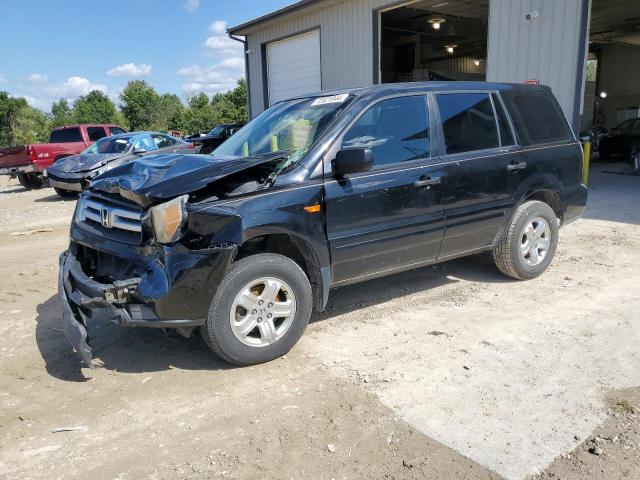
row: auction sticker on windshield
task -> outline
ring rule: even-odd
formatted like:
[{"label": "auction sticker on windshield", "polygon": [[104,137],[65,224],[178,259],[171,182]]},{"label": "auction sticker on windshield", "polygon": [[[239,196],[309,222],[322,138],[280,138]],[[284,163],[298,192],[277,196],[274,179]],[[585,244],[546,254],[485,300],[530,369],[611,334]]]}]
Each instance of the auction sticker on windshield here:
[{"label": "auction sticker on windshield", "polygon": [[349,94],[339,94],[341,95],[336,95],[318,98],[312,102],[311,106],[318,106],[325,105],[329,104],[342,103],[348,98]]}]

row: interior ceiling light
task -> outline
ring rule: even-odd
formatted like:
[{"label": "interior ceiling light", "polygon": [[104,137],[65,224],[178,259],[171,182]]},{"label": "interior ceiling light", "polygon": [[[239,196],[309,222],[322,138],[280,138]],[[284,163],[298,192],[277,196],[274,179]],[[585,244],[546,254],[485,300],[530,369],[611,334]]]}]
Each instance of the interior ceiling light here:
[{"label": "interior ceiling light", "polygon": [[428,18],[428,23],[430,23],[435,30],[439,30],[441,26],[441,24],[446,22],[446,19],[438,17],[434,17],[429,19]]},{"label": "interior ceiling light", "polygon": [[446,50],[448,53],[453,54],[454,52],[455,47],[457,47],[457,45],[447,45],[449,46],[445,46]]},{"label": "interior ceiling light", "polygon": [[439,2],[441,3],[437,3],[430,5],[430,8],[439,8],[445,6],[449,4],[449,2]]},{"label": "interior ceiling light", "polygon": [[481,61],[479,59],[475,59],[473,62],[475,66],[480,66]]},{"label": "interior ceiling light", "polygon": [[602,91],[603,92],[600,92],[599,96],[601,97],[599,98],[605,99],[607,98],[607,94],[606,91]]}]

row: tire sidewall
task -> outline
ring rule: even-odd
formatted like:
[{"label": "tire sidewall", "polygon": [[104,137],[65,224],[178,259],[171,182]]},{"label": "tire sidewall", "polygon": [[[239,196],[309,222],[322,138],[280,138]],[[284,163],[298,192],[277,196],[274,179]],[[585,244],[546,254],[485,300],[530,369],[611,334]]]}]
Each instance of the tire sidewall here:
[{"label": "tire sidewall", "polygon": [[[312,297],[310,284],[304,272],[296,263],[284,256],[273,254],[260,254],[240,260],[235,264],[221,283],[211,303],[205,328],[205,334],[209,335],[209,339],[219,348],[227,359],[237,364],[253,364],[266,362],[286,354],[297,342],[303,334],[308,324],[312,308]],[[296,311],[293,323],[283,337],[272,345],[261,347],[251,347],[240,342],[232,331],[230,323],[230,313],[233,302],[238,292],[253,280],[268,276],[275,277],[285,281],[292,288],[296,301]]]},{"label": "tire sidewall", "polygon": [[[514,227],[514,233],[510,247],[510,253],[512,257],[513,264],[519,275],[524,279],[529,279],[534,278],[540,275],[546,270],[553,259],[557,248],[559,231],[558,222],[557,218],[553,210],[546,203],[535,201],[526,206],[525,213],[518,218]],[[540,264],[533,266],[528,265],[522,257],[520,251],[521,234],[525,226],[535,217],[540,217],[545,219],[550,227],[551,235],[551,240],[549,249],[544,259]]]}]

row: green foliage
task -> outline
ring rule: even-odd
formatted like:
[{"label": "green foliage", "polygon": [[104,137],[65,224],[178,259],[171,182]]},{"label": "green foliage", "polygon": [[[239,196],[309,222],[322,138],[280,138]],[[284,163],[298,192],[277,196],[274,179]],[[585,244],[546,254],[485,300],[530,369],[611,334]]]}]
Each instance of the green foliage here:
[{"label": "green foliage", "polygon": [[0,146],[6,146],[45,141],[48,137],[48,123],[44,113],[28,105],[27,101],[23,98],[16,98],[12,97],[6,92],[0,92]]},{"label": "green foliage", "polygon": [[589,81],[594,81],[594,83],[597,79],[597,75],[598,61],[596,60],[588,60],[586,64],[586,80]]},{"label": "green foliage", "polygon": [[248,117],[247,106],[247,87],[245,79],[241,79],[234,90],[221,94],[216,94],[212,99],[212,104],[216,116],[215,123],[223,123],[246,122]]},{"label": "green foliage", "polygon": [[188,106],[182,118],[182,126],[184,131],[190,134],[200,132],[208,132],[212,127],[215,121],[215,111],[207,95],[203,93],[192,96],[188,101]]},{"label": "green foliage", "polygon": [[51,126],[52,128],[59,127],[71,124],[74,122],[74,113],[67,100],[62,97],[58,102],[54,102],[52,106],[51,119],[50,117]]},{"label": "green foliage", "polygon": [[159,124],[162,116],[161,111],[161,98],[154,89],[143,80],[135,80],[129,82],[120,96],[122,103],[121,110],[127,121],[129,127],[132,131],[161,129]]},{"label": "green foliage", "polygon": [[102,91],[94,90],[85,95],[80,97],[74,102],[73,109],[73,116],[76,123],[92,123],[105,124],[114,123],[116,118],[117,112],[115,105]]}]

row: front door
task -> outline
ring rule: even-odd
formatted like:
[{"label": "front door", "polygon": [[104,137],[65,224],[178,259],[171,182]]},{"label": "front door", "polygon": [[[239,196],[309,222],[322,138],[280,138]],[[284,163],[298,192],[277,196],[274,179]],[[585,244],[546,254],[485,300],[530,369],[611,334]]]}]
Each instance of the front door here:
[{"label": "front door", "polygon": [[371,148],[374,164],[371,171],[350,175],[342,179],[334,179],[328,171],[325,187],[327,230],[332,258],[334,284],[348,283],[431,262],[438,256],[443,235],[442,170],[431,161],[431,133],[426,96],[417,95],[391,98],[374,104],[349,127],[341,141],[341,148]]}]

